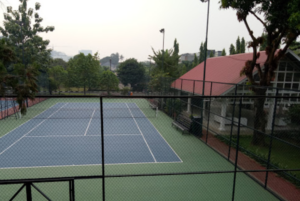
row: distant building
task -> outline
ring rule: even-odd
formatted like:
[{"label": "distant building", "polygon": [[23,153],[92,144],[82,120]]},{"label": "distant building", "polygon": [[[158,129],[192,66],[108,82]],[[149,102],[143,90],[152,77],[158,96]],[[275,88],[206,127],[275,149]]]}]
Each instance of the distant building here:
[{"label": "distant building", "polygon": [[[192,62],[194,59],[194,55],[196,54],[196,55],[199,59],[199,52],[197,53],[191,53],[187,53],[180,55],[179,63],[181,63],[183,61],[187,61]],[[222,56],[222,51],[211,50],[207,50],[207,58],[210,58],[210,53],[213,52],[214,57],[217,57]]]},{"label": "distant building", "polygon": [[59,51],[52,50],[51,52],[51,56],[53,59],[57,59],[58,58],[62,59],[67,62],[71,57],[62,52],[57,52]]},{"label": "distant building", "polygon": [[79,53],[83,53],[85,55],[91,54],[92,56],[92,50],[80,50]]}]

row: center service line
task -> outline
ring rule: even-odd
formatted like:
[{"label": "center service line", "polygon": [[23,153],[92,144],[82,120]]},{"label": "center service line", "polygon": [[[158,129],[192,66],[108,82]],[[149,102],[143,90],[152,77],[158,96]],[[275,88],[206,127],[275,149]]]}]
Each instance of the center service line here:
[{"label": "center service line", "polygon": [[91,123],[93,117],[96,110],[95,108],[94,110],[91,117],[85,132],[84,136],[86,136],[87,133]]}]

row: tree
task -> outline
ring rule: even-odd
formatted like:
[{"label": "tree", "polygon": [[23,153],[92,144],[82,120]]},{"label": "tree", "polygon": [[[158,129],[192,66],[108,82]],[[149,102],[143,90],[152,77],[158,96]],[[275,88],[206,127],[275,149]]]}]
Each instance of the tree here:
[{"label": "tree", "polygon": [[246,44],[245,41],[244,37],[242,37],[240,49],[240,53],[245,53]]},{"label": "tree", "polygon": [[232,55],[236,54],[236,52],[235,48],[233,44],[231,44],[229,50],[229,54]]},{"label": "tree", "polygon": [[[254,129],[252,141],[251,143],[255,145],[265,145],[264,135],[260,133],[265,133],[265,126],[266,122],[265,118],[264,107],[266,91],[266,86],[270,86],[271,82],[275,74],[274,72],[277,68],[279,60],[283,57],[289,47],[297,38],[300,34],[300,0],[247,0],[243,1],[229,0],[223,0],[220,2],[223,9],[232,8],[237,11],[237,17],[239,22],[243,22],[251,38],[251,40],[247,46],[253,50],[253,56],[251,60],[246,61],[244,66],[241,71],[241,75],[246,75],[249,83],[253,86],[252,91],[257,95],[263,97],[255,99],[254,108],[255,115],[254,122]],[[264,40],[263,36],[255,36],[248,23],[247,17],[252,14],[257,20],[260,23],[264,26],[264,31],[267,35],[266,48],[265,47],[267,57],[264,63],[263,68],[257,61],[260,55],[257,51],[259,46],[263,44]],[[254,69],[257,69],[259,80],[257,83],[254,79]],[[278,47],[282,44],[283,48],[278,50]]]},{"label": "tree", "polygon": [[[41,5],[38,3],[35,4],[35,13],[33,8],[27,8],[27,0],[20,0],[21,4],[18,10],[12,10],[12,7],[7,7],[7,13],[4,13],[4,28],[0,27],[0,30],[3,36],[12,47],[14,48],[16,55],[19,59],[25,65],[25,69],[29,65],[35,62],[41,66],[39,67],[44,67],[45,61],[49,61],[51,49],[46,49],[50,42],[49,40],[43,40],[43,38],[39,36],[40,33],[44,33],[50,32],[54,30],[54,26],[48,26],[44,29],[41,25],[43,18],[40,17],[37,11],[40,9]],[[34,23],[32,24],[33,19]]]},{"label": "tree", "polygon": [[226,52],[225,47],[222,51],[222,56],[226,56]]},{"label": "tree", "polygon": [[121,62],[124,58],[124,56],[122,55],[121,56],[120,54],[119,59]]},{"label": "tree", "polygon": [[82,52],[69,60],[68,65],[67,71],[68,71],[69,82],[69,86],[76,87],[83,87],[84,89],[84,94],[86,94],[86,88],[88,87],[89,89],[93,88],[97,88],[99,85],[99,77],[102,70],[100,66],[99,61],[96,54],[93,56],[89,54],[85,56]]},{"label": "tree", "polygon": [[145,73],[145,69],[143,65],[139,63],[138,62],[136,59],[131,58],[126,60],[120,64],[118,69],[117,72],[118,78],[120,79],[121,83],[125,85],[129,84],[135,89],[139,83],[140,84],[144,79]]},{"label": "tree", "polygon": [[210,52],[209,58],[210,58],[214,57],[214,53],[215,52],[211,51]]},{"label": "tree", "polygon": [[56,90],[56,89],[60,90],[60,88],[64,83],[65,85],[67,84],[68,72],[61,66],[54,66],[48,69],[49,79],[50,90]]},{"label": "tree", "polygon": [[110,91],[113,90],[118,90],[118,87],[119,81],[116,75],[112,72],[108,70],[107,70],[103,72],[102,72],[99,79],[100,81],[100,83],[101,89],[106,90],[109,95],[110,93]]},{"label": "tree", "polygon": [[55,60],[54,58],[51,64],[51,67],[55,66],[59,66],[64,67],[62,68],[66,70],[67,68],[67,61],[66,63],[63,59],[59,58],[55,58]]},{"label": "tree", "polygon": [[291,50],[300,57],[300,42],[295,41],[290,45],[289,49]]},{"label": "tree", "polygon": [[236,41],[236,54],[242,53],[241,52],[241,43],[239,35]]},{"label": "tree", "polygon": [[179,77],[179,71],[178,67],[179,55],[173,54],[174,52],[172,49],[168,50],[155,52],[153,48],[152,49],[154,56],[149,55],[149,59],[150,57],[156,64],[157,65],[152,71],[153,74],[158,74],[160,72],[159,74],[163,73],[165,73],[168,77],[177,78]]},{"label": "tree", "polygon": [[23,104],[26,98],[34,99],[35,95],[38,90],[37,81],[38,72],[44,70],[48,67],[51,60],[50,53],[51,50],[47,49],[48,41],[39,36],[40,33],[53,31],[55,27],[49,26],[45,28],[41,26],[42,19],[37,12],[41,6],[38,2],[35,5],[35,9],[27,8],[27,0],[20,0],[21,3],[18,10],[12,10],[12,7],[7,7],[7,13],[4,13],[4,28],[0,26],[0,30],[8,46],[11,47],[16,58],[10,65],[4,66],[8,74],[5,85],[11,87],[17,95],[17,101],[21,110],[22,114],[26,114],[26,105]]},{"label": "tree", "polygon": [[198,59],[199,63],[202,63],[205,59],[205,51],[206,43],[203,44],[203,41],[200,46],[199,59],[199,61]]},{"label": "tree", "polygon": [[194,67],[197,66],[199,64],[197,55],[195,53],[194,56],[193,65]]}]

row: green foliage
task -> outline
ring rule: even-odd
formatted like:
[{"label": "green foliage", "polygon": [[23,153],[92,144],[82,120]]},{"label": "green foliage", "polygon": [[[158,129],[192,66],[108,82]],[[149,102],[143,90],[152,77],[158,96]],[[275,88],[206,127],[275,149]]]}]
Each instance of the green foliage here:
[{"label": "green foliage", "polygon": [[200,52],[199,57],[199,63],[202,63],[205,59],[205,53],[206,43],[204,43],[202,42],[200,46],[200,47],[199,51],[200,50],[199,54]]},{"label": "green foliage", "polygon": [[100,85],[102,90],[106,90],[109,95],[110,93],[110,91],[113,90],[118,90],[119,79],[117,77],[114,73],[108,70],[106,71],[104,71],[100,76]]},{"label": "green foliage", "polygon": [[123,60],[124,56],[123,58],[123,55],[120,55],[120,57],[118,51],[117,53],[113,53],[109,56],[102,58],[100,61],[101,64],[109,63],[111,60],[111,64],[116,65],[119,63],[119,60]]},{"label": "green foliage", "polygon": [[300,42],[294,41],[289,48],[297,55],[300,57]]},{"label": "green foliage", "polygon": [[121,83],[125,85],[130,84],[133,88],[137,86],[137,84],[141,83],[144,79],[145,75],[145,70],[144,66],[135,59],[131,58],[133,59],[128,59],[121,63],[118,68],[117,73],[119,80],[120,78]]},{"label": "green foliage", "polygon": [[245,53],[246,44],[245,41],[244,37],[242,37],[240,48],[240,53]]},{"label": "green foliage", "polygon": [[50,53],[51,49],[46,49],[50,42],[49,40],[43,40],[43,38],[39,36],[41,32],[42,33],[46,33],[54,30],[54,26],[48,26],[45,28],[40,24],[44,19],[40,17],[37,11],[40,7],[39,3],[36,4],[35,10],[31,8],[27,8],[27,0],[22,0],[18,10],[12,10],[12,7],[7,7],[7,13],[4,13],[4,28],[0,26],[0,30],[3,36],[7,41],[10,46],[14,49],[15,53],[19,60],[24,64],[25,68],[29,65],[35,62],[39,67],[46,68],[50,61]]},{"label": "green foliage", "polygon": [[226,50],[224,48],[222,51],[222,56],[226,56]]},{"label": "green foliage", "polygon": [[152,48],[154,56],[149,55],[149,58],[154,59],[152,60],[156,63],[156,67],[153,68],[153,70],[151,70],[151,74],[165,74],[170,77],[177,78],[179,77],[179,71],[178,67],[179,55],[173,54],[174,53],[172,49],[163,51],[159,51],[155,52]]},{"label": "green foliage", "polygon": [[130,90],[130,88],[129,87],[125,87],[120,90],[121,91],[121,95],[125,96],[128,95],[128,94]]},{"label": "green foliage", "polygon": [[197,55],[195,53],[194,56],[193,65],[194,67],[197,66],[199,64]]},{"label": "green foliage", "polygon": [[211,51],[210,52],[209,58],[210,58],[214,57],[214,53],[215,52]]},{"label": "green foliage", "polygon": [[86,87],[90,88],[88,89],[93,89],[98,88],[99,84],[99,78],[102,71],[102,69],[97,58],[91,55],[90,54],[86,56],[82,53],[80,53],[69,60],[68,65],[67,72],[68,70],[68,86],[71,87],[78,87],[76,88],[83,87],[84,89],[84,94],[86,91]]},{"label": "green foliage", "polygon": [[55,58],[55,60],[54,58],[51,64],[51,67],[56,66],[60,66],[64,68],[62,69],[65,69],[66,71],[68,63],[63,60],[64,59],[59,58]]},{"label": "green foliage", "polygon": [[165,109],[164,107],[166,113],[175,118],[182,112],[182,103],[180,99],[178,98],[174,99],[168,98],[166,101]]},{"label": "green foliage", "polygon": [[231,44],[229,50],[229,54],[232,55],[236,54],[236,52],[235,48],[233,44]]},{"label": "green foliage", "polygon": [[61,66],[54,66],[48,69],[49,81],[49,86],[51,90],[60,90],[60,86],[61,88],[63,84],[64,85],[66,86],[68,83],[68,72]]},{"label": "green foliage", "polygon": [[287,122],[291,122],[291,124],[295,125],[299,125],[300,121],[300,105],[293,105],[290,107],[289,108],[287,112],[287,118],[285,119]]},{"label": "green foliage", "polygon": [[[27,0],[22,0],[18,10],[13,10],[12,7],[7,7],[7,13],[4,13],[4,27],[0,27],[0,31],[3,36],[1,51],[1,77],[0,83],[1,87],[1,95],[5,95],[5,89],[10,88],[17,97],[17,101],[22,114],[26,114],[27,108],[24,102],[26,98],[33,100],[38,90],[37,81],[37,77],[40,71],[47,68],[51,60],[50,51],[47,47],[49,42],[38,35],[41,33],[46,33],[55,29],[51,25],[45,28],[41,26],[42,19],[36,11],[40,9],[40,4],[36,2],[35,10],[31,8],[27,8]],[[3,40],[5,40],[5,44],[3,47]],[[4,68],[5,68],[7,73],[5,73]],[[5,46],[10,48],[8,50]]]},{"label": "green foliage", "polygon": [[[252,59],[245,62],[245,66],[241,70],[240,74],[246,76],[251,85],[270,86],[275,74],[275,70],[277,69],[279,60],[283,57],[289,47],[297,38],[300,34],[300,0],[276,0],[272,1],[268,0],[245,0],[241,1],[231,0],[221,0],[221,8],[226,9],[231,8],[237,11],[236,15],[239,22],[243,22],[252,40],[248,44],[248,48],[252,48],[253,52]],[[262,111],[264,106],[264,99],[257,99],[255,105],[255,110],[256,112],[254,120],[254,130],[252,144],[257,145],[265,145],[264,137],[258,131],[264,132],[265,128],[265,115]],[[265,40],[264,36],[255,36],[248,22],[247,17],[252,14],[257,21],[263,25],[267,40]],[[259,57],[257,50],[259,46],[265,49],[267,57],[263,64],[265,68],[262,68],[260,64],[256,64]],[[262,88],[252,87],[252,89],[256,95],[264,96],[266,93],[266,88]],[[254,77],[254,69],[258,69],[260,79],[257,83]],[[283,48],[279,50],[278,50],[281,44]],[[265,41],[267,45],[263,45]]]},{"label": "green foliage", "polygon": [[241,43],[239,35],[236,41],[236,54],[242,53],[241,52]]}]

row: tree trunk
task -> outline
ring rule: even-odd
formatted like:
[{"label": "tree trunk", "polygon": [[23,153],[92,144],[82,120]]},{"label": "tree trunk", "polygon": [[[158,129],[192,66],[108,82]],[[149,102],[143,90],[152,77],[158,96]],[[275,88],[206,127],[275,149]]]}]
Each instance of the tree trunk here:
[{"label": "tree trunk", "polygon": [[[254,111],[255,115],[254,118],[254,126],[253,137],[251,143],[251,144],[260,146],[264,146],[266,145],[264,135],[265,135],[266,117],[265,110],[264,112],[265,97],[261,97],[263,98],[256,98],[254,102]],[[266,93],[266,89],[257,89],[256,93],[254,94],[261,96],[265,96]]]}]

